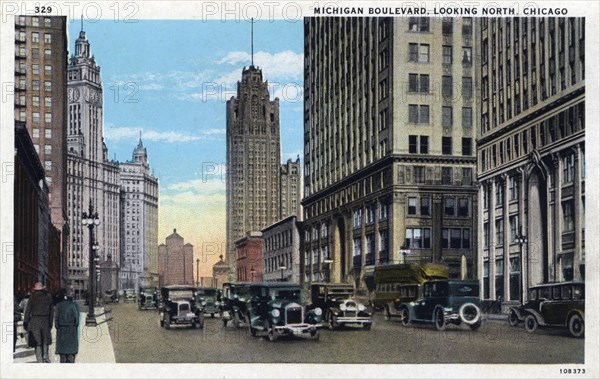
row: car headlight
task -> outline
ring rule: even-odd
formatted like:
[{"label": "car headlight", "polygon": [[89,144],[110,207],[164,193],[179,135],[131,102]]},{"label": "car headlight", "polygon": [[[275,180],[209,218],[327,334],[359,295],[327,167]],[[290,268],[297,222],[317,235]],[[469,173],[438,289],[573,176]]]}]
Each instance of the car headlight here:
[{"label": "car headlight", "polygon": [[279,317],[280,313],[281,312],[277,309],[273,309],[271,312],[271,315],[274,317]]},{"label": "car headlight", "polygon": [[362,304],[358,304],[358,310],[362,312],[363,311],[365,311],[366,307]]},{"label": "car headlight", "polygon": [[318,307],[314,309],[315,316],[316,315],[318,316],[322,315],[322,311],[321,308]]},{"label": "car headlight", "polygon": [[341,311],[345,311],[346,310],[346,306],[345,304],[341,304],[339,307],[339,308]]},{"label": "car headlight", "polygon": [[206,301],[202,301],[202,303],[200,303],[204,306],[207,304]]}]

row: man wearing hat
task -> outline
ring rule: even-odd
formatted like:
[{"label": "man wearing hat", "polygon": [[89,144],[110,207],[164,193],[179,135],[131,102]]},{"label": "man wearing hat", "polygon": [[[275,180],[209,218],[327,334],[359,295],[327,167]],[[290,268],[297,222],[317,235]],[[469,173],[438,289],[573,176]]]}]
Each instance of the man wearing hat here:
[{"label": "man wearing hat", "polygon": [[51,337],[51,330],[53,322],[53,304],[52,297],[44,287],[41,282],[36,282],[34,286],[34,292],[28,301],[24,316],[24,327],[29,333],[29,345],[35,347],[36,358],[38,363],[50,363],[49,354],[49,346],[52,342]]},{"label": "man wearing hat", "polygon": [[60,363],[75,363],[75,357],[78,352],[79,332],[80,310],[78,304],[73,301],[73,290],[69,288],[64,291],[64,295],[62,301],[56,306],[56,316],[55,325],[57,329],[56,344],[56,354],[60,354]]}]

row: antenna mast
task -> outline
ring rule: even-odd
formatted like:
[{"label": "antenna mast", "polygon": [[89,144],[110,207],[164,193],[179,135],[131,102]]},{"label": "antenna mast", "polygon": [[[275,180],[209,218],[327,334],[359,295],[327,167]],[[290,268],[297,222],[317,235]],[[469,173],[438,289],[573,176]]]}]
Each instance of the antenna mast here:
[{"label": "antenna mast", "polygon": [[253,18],[251,18],[251,67],[253,67],[254,66],[253,61]]}]

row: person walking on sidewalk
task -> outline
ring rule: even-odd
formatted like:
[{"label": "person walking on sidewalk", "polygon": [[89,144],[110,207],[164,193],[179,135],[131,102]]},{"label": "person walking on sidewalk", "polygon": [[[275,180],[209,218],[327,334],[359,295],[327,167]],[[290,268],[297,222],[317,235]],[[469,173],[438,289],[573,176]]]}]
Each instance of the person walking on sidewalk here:
[{"label": "person walking on sidewalk", "polygon": [[53,304],[52,297],[40,282],[36,282],[34,286],[34,292],[28,301],[24,316],[24,327],[29,333],[29,347],[35,347],[36,359],[38,363],[50,363],[49,354],[49,345],[52,343],[51,332],[53,320]]},{"label": "person walking on sidewalk", "polygon": [[56,311],[55,326],[57,330],[56,341],[56,354],[60,354],[60,363],[75,363],[75,357],[78,352],[79,338],[79,332],[80,310],[78,304],[73,301],[73,289],[67,289],[61,302],[57,304]]}]

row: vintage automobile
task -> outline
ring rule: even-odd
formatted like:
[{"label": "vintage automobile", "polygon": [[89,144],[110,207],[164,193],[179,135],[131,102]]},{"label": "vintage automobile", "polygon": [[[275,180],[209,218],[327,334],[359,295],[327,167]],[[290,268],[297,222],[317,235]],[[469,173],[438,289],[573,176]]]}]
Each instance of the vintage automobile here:
[{"label": "vintage automobile", "polygon": [[401,303],[408,303],[413,301],[417,299],[419,295],[419,292],[422,288],[422,286],[415,284],[395,284],[393,290],[397,297],[384,306],[383,313],[384,319],[388,321],[401,316],[400,307]]},{"label": "vintage automobile", "polygon": [[189,285],[170,285],[161,288],[162,305],[159,310],[160,326],[169,329],[174,325],[189,325],[199,329],[204,328],[204,317],[203,310],[196,300],[196,288]]},{"label": "vintage automobile", "polygon": [[372,317],[365,306],[353,298],[354,292],[354,288],[352,284],[332,283],[313,283],[311,286],[311,299],[312,303],[311,307],[318,307],[322,309],[329,329],[334,330],[337,326],[348,325],[359,325],[366,329],[371,329],[372,323]]},{"label": "vintage automobile", "polygon": [[117,290],[109,290],[104,292],[103,297],[102,299],[105,304],[114,303],[119,303],[119,298]]},{"label": "vintage automobile", "polygon": [[318,307],[308,310],[301,305],[301,289],[299,285],[282,282],[269,282],[267,283],[255,283],[250,286],[250,297],[248,304],[247,317],[249,321],[249,330],[254,337],[260,332],[267,335],[270,341],[276,341],[280,335],[293,335],[297,336],[308,335],[315,339],[319,339],[319,330],[322,326],[322,310]]},{"label": "vintage automobile", "polygon": [[424,283],[418,297],[412,301],[398,303],[398,310],[402,325],[407,326],[412,322],[421,323],[433,323],[438,331],[443,331],[449,323],[459,325],[463,323],[467,325],[473,330],[478,330],[481,325],[481,312],[479,306],[479,281],[465,280],[432,280]]},{"label": "vintage automobile", "polygon": [[510,326],[516,326],[521,322],[523,322],[527,331],[532,333],[539,327],[551,327],[568,328],[569,333],[574,337],[579,338],[584,336],[585,326],[584,316],[585,314],[585,284],[582,282],[565,282],[561,283],[553,283],[534,286],[529,289],[529,299],[523,306],[513,307],[509,309],[508,319]]},{"label": "vintage automobile", "polygon": [[158,309],[158,290],[155,288],[145,288],[141,287],[139,291],[138,307],[140,310],[145,309]]},{"label": "vintage automobile", "polygon": [[210,314],[213,319],[215,314],[219,312],[218,301],[217,302],[218,290],[215,288],[205,287],[197,288],[196,295],[196,301],[200,303],[202,307],[205,314]]},{"label": "vintage automobile", "polygon": [[246,303],[249,298],[250,282],[223,282],[222,293],[218,299],[220,301],[219,310],[223,322],[223,326],[226,327],[229,321],[232,321],[234,327],[239,328],[242,322],[246,321],[245,317],[247,313],[247,305]]},{"label": "vintage automobile", "polygon": [[134,290],[125,290],[124,292],[123,299],[124,303],[128,303],[133,302],[134,304],[137,300],[137,298]]}]

